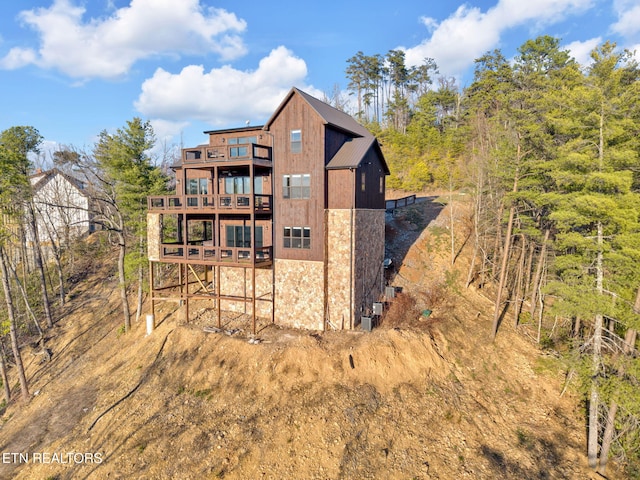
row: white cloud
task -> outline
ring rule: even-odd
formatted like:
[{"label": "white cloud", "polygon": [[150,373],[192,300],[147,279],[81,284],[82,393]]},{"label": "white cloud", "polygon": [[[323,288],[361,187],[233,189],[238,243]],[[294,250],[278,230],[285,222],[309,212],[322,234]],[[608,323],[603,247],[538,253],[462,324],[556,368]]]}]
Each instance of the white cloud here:
[{"label": "white cloud", "polygon": [[447,76],[458,75],[473,65],[474,60],[488,51],[499,47],[501,34],[509,29],[527,24],[539,30],[542,26],[559,22],[569,15],[583,12],[592,6],[594,0],[539,0],[532,2],[517,0],[499,0],[495,6],[483,13],[479,8],[462,5],[449,17],[438,24],[432,19],[423,18],[422,21],[432,34],[419,45],[409,48],[405,48],[407,65],[419,65],[427,58],[434,58],[442,74]]},{"label": "white cloud", "polygon": [[40,46],[38,51],[26,48],[13,48],[0,62],[0,68],[13,69],[33,63],[43,68],[56,69],[71,77],[84,79],[93,77],[112,78],[126,74],[136,61],[158,55],[195,54],[215,53],[226,61],[246,53],[240,34],[246,29],[246,23],[233,14],[221,9],[201,7],[199,0],[132,0],[129,6],[115,10],[109,17],[84,19],[85,8],[73,4],[71,0],[55,0],[50,8],[38,8],[21,12],[20,17],[23,23],[36,31],[40,37]]},{"label": "white cloud", "polygon": [[590,54],[595,48],[603,43],[603,39],[600,37],[596,37],[585,41],[574,41],[563,47],[564,49],[569,50],[571,55],[581,66],[585,67],[591,64],[592,60]]},{"label": "white cloud", "polygon": [[640,36],[640,4],[637,3],[637,0],[616,0],[614,3],[614,9],[616,12],[619,20],[611,26],[611,30],[616,33],[629,40],[636,39]]},{"label": "white cloud", "polygon": [[157,69],[153,76],[143,83],[141,93],[135,104],[136,109],[147,117],[178,122],[190,120],[199,120],[215,127],[219,127],[251,120],[255,123],[266,119],[270,116],[292,86],[299,85],[312,95],[322,94],[311,88],[302,86],[307,73],[306,63],[281,45],[260,61],[257,69],[253,71],[243,71],[227,66],[206,71],[202,65],[191,65],[183,68],[179,74],[173,74],[161,68]]}]

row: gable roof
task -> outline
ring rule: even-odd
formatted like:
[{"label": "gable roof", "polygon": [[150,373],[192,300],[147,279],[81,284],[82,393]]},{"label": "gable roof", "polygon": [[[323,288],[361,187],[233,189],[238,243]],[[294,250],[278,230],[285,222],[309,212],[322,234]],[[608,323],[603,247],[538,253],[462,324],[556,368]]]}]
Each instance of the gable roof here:
[{"label": "gable roof", "polygon": [[360,164],[371,147],[376,149],[384,171],[386,175],[390,174],[389,170],[376,138],[372,136],[368,137],[357,137],[346,141],[326,166],[325,168],[329,170],[336,169],[357,168]]},{"label": "gable roof", "polygon": [[353,117],[310,95],[297,88],[293,87],[270,118],[264,125],[264,129],[268,131],[275,118],[280,114],[293,95],[300,95],[307,103],[322,119],[324,124],[353,135],[342,146],[325,167],[328,169],[357,168],[371,147],[376,149],[386,175],[390,174],[389,170],[377,140],[367,129],[356,121]]},{"label": "gable roof", "polygon": [[361,137],[372,136],[370,132],[349,115],[314,97],[302,91],[295,87],[293,87],[263,127],[268,131],[272,123],[282,111],[293,95],[297,94],[301,96],[317,114],[321,117],[325,124],[352,134],[352,135]]},{"label": "gable roof", "polygon": [[37,173],[31,176],[30,179],[34,193],[42,188],[52,179],[56,176],[59,175],[79,191],[80,195],[87,196],[86,192],[84,190],[84,185],[82,181],[65,173],[57,168],[46,171]]}]

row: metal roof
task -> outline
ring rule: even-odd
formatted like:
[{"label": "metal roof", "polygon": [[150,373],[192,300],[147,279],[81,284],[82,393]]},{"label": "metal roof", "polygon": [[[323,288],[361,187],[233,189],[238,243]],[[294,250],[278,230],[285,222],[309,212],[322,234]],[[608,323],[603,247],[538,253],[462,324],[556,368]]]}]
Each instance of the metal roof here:
[{"label": "metal roof", "polygon": [[295,87],[293,87],[264,126],[265,130],[269,130],[270,125],[275,119],[293,95],[297,93],[313,108],[323,120],[325,124],[331,125],[335,128],[351,133],[352,135],[364,137],[368,136],[372,137],[372,134],[349,115],[314,97],[302,91]]},{"label": "metal roof", "polygon": [[378,153],[378,157],[386,174],[390,173],[381,151],[378,143],[375,137],[370,136],[368,137],[357,137],[347,140],[329,162],[325,168],[330,170],[334,169],[357,168],[365,157],[368,152],[371,148],[375,148]]}]

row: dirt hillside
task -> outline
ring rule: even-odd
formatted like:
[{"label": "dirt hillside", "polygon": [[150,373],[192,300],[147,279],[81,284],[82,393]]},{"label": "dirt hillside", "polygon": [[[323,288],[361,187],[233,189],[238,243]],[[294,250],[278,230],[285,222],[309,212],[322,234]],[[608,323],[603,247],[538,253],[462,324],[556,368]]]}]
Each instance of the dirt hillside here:
[{"label": "dirt hillside", "polygon": [[455,261],[459,270],[449,271],[447,211],[428,198],[388,218],[389,252],[396,268],[393,284],[402,291],[391,305],[381,326],[370,332],[315,332],[286,330],[262,323],[255,343],[241,317],[227,317],[223,332],[209,333],[202,329],[213,324],[214,313],[201,309],[199,319],[185,325],[174,304],[164,304],[158,328],[148,337],[143,324],[136,324],[129,334],[121,334],[116,280],[100,270],[78,285],[48,341],[53,355],[48,363],[24,349],[33,398],[26,403],[13,403],[3,413],[0,428],[0,478],[35,479],[435,479],[591,479],[584,457],[585,434],[579,401],[568,392],[561,396],[564,377],[555,373],[554,358],[542,355],[528,340],[505,324],[495,342],[489,341],[491,303],[475,291],[463,288],[464,254]]}]

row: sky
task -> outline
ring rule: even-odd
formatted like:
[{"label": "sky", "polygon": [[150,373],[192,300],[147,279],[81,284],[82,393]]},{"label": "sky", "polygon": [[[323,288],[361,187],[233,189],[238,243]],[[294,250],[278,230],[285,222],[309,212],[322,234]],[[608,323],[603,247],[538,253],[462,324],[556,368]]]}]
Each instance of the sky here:
[{"label": "sky", "polygon": [[230,0],[25,0],[0,4],[0,131],[19,124],[36,127],[45,140],[43,151],[50,152],[64,145],[89,151],[102,130],[112,133],[136,116],[151,122],[157,139],[156,157],[181,146],[190,147],[207,142],[206,130],[264,124],[293,85],[321,99],[338,88],[346,94],[348,81],[345,75],[347,60],[361,50],[365,55],[386,54],[389,50],[402,49],[408,66],[422,64],[425,58],[434,58],[442,77],[455,77],[460,87],[470,85],[475,59],[497,48],[509,59],[525,41],[543,35],[553,35],[582,64],[587,66],[591,49],[608,40],[640,54],[640,0],[473,0],[465,3],[453,0],[325,0],[321,2]]}]

